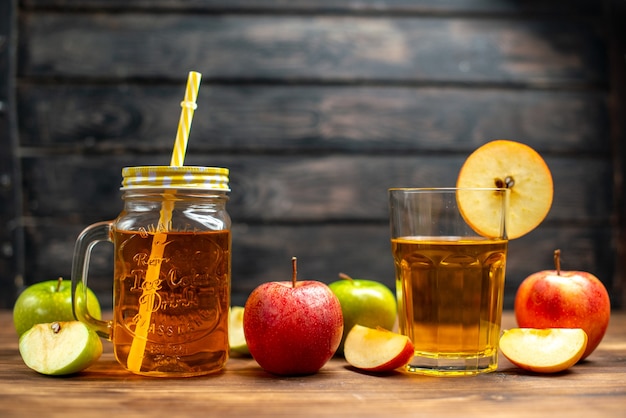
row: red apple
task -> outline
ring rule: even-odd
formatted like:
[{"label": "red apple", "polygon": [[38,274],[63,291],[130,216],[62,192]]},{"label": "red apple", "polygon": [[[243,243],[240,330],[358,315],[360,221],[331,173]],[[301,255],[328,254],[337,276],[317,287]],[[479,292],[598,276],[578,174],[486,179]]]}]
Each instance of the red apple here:
[{"label": "red apple", "polygon": [[560,250],[555,250],[555,262],[556,270],[540,271],[529,276],[523,281],[518,289],[514,303],[515,317],[520,328],[582,328],[588,336],[588,343],[581,360],[590,355],[600,343],[608,326],[610,314],[610,302],[608,292],[600,280],[591,273],[579,271],[560,271]]},{"label": "red apple", "polygon": [[251,293],[244,307],[243,328],[249,352],[262,368],[275,375],[303,375],[317,373],[335,353],[341,341],[343,330],[343,318],[340,302],[327,285],[318,281],[296,281],[296,260],[294,256],[293,261],[293,276],[291,282],[268,282],[260,285]]},{"label": "red apple", "polygon": [[411,359],[414,355],[414,346],[411,340],[407,336],[392,332],[382,328],[371,328],[359,325],[355,325],[348,333],[344,345],[344,355],[347,362],[354,367],[364,370],[374,372],[387,372],[405,366]]}]

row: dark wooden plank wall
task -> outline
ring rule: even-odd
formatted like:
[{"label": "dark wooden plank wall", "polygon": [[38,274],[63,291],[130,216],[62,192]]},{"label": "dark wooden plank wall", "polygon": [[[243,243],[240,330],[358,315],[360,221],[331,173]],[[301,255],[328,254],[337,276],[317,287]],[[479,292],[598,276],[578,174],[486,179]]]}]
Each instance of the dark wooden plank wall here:
[{"label": "dark wooden plank wall", "polygon": [[17,29],[15,25],[15,17],[16,1],[0,1],[0,307],[11,306],[14,300],[15,290],[15,281],[21,281],[20,275],[23,270],[23,266],[19,264],[23,258],[18,253],[19,249],[23,248],[22,231],[18,224],[21,210],[19,161],[16,157],[16,143],[15,82],[16,55],[15,44]]},{"label": "dark wooden plank wall", "polygon": [[[552,266],[552,250],[562,249],[564,268],[594,271],[611,290],[615,307],[621,306],[624,283],[623,261],[617,256],[624,232],[623,188],[619,182],[621,131],[615,127],[622,108],[613,94],[616,48],[611,2],[479,0],[455,1],[301,1],[22,0],[19,9],[17,108],[19,143],[14,155],[23,179],[23,206],[19,211],[25,246],[18,249],[24,258],[23,284],[69,275],[74,238],[87,223],[115,217],[121,207],[119,185],[122,166],[168,164],[188,70],[204,74],[185,163],[230,167],[232,190],[229,210],[233,219],[233,303],[242,304],[253,287],[264,281],[290,278],[290,256],[298,256],[301,278],[331,282],[340,271],[394,285],[388,236],[386,190],[393,186],[452,186],[464,158],[479,145],[497,137],[526,142],[544,154],[555,179],[555,203],[546,221],[534,232],[511,243],[505,303],[510,309],[516,288],[526,275]],[[110,304],[110,246],[96,246],[91,282],[105,304]]]},{"label": "dark wooden plank wall", "polygon": [[609,98],[611,113],[611,135],[613,146],[614,177],[616,194],[614,201],[617,217],[616,227],[618,228],[617,253],[617,266],[615,274],[616,279],[613,288],[613,297],[621,302],[622,310],[626,305],[626,76],[626,27],[624,23],[626,15],[626,2],[622,1],[611,2],[610,10],[611,16],[609,23],[612,33],[610,39],[609,60],[611,64],[610,77],[610,91]]}]

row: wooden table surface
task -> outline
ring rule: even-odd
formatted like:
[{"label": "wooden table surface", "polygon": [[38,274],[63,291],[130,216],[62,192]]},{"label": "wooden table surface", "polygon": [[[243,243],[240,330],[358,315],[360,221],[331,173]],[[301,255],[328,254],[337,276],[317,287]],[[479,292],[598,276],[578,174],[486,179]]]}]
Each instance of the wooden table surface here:
[{"label": "wooden table surface", "polygon": [[[471,377],[440,378],[411,375],[398,371],[382,376],[356,372],[341,358],[332,359],[318,374],[302,377],[276,377],[265,373],[252,358],[230,358],[224,373],[202,377],[171,379],[141,377],[125,372],[114,360],[110,343],[104,341],[105,351],[100,360],[90,368],[73,377],[50,377],[37,374],[26,367],[20,357],[10,311],[0,311],[0,417],[183,417],[188,416],[211,417],[251,416],[344,417],[410,416],[513,417],[626,417],[626,312],[613,313],[605,339],[588,359],[565,372],[553,375],[539,375],[522,372],[501,357],[499,370],[493,373]],[[505,312],[503,327],[512,327],[515,323],[511,312]]]}]

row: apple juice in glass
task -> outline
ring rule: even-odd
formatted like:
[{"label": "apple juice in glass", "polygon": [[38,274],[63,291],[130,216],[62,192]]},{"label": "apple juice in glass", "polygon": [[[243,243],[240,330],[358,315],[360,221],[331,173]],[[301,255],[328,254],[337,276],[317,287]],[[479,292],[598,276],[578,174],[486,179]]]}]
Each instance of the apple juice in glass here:
[{"label": "apple juice in glass", "polygon": [[[471,375],[496,370],[503,301],[507,249],[506,224],[509,190],[504,188],[477,189],[435,188],[398,188],[389,190],[390,204],[391,244],[395,268],[400,332],[411,339],[415,347],[414,357],[405,368],[410,372],[440,376]],[[477,228],[467,215],[471,209],[472,202],[492,199],[494,210],[486,224],[482,221]]]},{"label": "apple juice in glass", "polygon": [[[122,170],[124,209],[115,220],[91,225],[80,234],[76,242],[72,275],[75,316],[97,331],[99,335],[112,341],[116,360],[132,373],[161,377],[174,377],[203,375],[221,370],[229,358],[228,321],[230,302],[231,248],[230,218],[225,208],[228,190],[228,169],[212,167],[157,166],[151,167],[128,167]],[[111,321],[96,320],[87,310],[84,294],[87,284],[87,273],[91,248],[100,241],[112,241],[114,248],[113,317]]]}]

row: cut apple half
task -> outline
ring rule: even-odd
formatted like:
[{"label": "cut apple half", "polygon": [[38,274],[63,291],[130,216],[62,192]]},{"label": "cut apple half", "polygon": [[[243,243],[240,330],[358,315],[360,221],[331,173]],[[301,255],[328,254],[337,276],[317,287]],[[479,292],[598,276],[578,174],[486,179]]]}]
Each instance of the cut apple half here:
[{"label": "cut apple half", "polygon": [[577,328],[548,328],[544,329],[526,328],[514,328],[504,331],[499,343],[501,352],[511,363],[523,369],[540,373],[555,373],[565,370],[574,365],[581,359],[586,347],[588,338],[584,330]]},{"label": "cut apple half", "polygon": [[[525,144],[508,140],[496,140],[485,144],[475,150],[465,161],[458,175],[457,188],[510,188],[509,209],[506,230],[508,239],[519,238],[536,228],[546,217],[551,207],[553,199],[553,182],[551,173],[543,158],[533,149]],[[500,225],[493,221],[499,217],[501,206],[500,198],[495,192],[492,199],[475,199],[476,194],[468,193],[459,193],[458,202],[461,213],[468,224],[478,233],[488,237],[499,236]]]},{"label": "cut apple half", "polygon": [[356,324],[350,331],[346,337],[344,348],[344,355],[347,362],[354,367],[363,370],[373,372],[384,372],[393,370],[404,366],[410,361],[414,354],[414,346],[410,339],[406,336],[380,328],[370,328]]},{"label": "cut apple half", "polygon": [[237,354],[246,355],[250,354],[244,334],[243,325],[244,307],[240,306],[233,306],[230,308],[229,319],[229,343],[231,351]]},{"label": "cut apple half", "polygon": [[78,321],[44,323],[35,325],[23,334],[19,340],[19,351],[25,364],[30,368],[42,374],[51,375],[65,375],[77,373],[87,368],[100,358],[103,348],[100,337],[83,323]]}]

